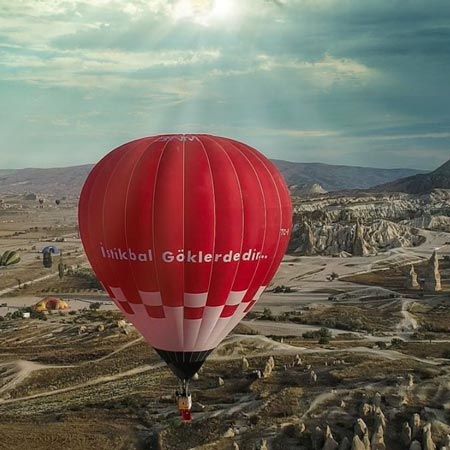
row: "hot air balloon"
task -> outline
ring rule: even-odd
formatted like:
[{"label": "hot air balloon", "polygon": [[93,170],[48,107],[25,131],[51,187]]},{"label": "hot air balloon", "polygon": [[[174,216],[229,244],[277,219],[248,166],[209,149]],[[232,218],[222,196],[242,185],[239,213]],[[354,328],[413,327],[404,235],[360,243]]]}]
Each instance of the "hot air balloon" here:
[{"label": "hot air balloon", "polygon": [[0,266],[10,266],[19,263],[21,259],[19,255],[16,251],[5,251],[0,257]]},{"label": "hot air balloon", "polygon": [[60,199],[56,199],[55,202],[56,205],[59,206],[61,202],[61,200]]},{"label": "hot air balloon", "polygon": [[53,262],[52,255],[58,255],[60,254],[60,250],[55,246],[47,246],[42,249],[43,259],[43,266],[46,268],[51,268],[53,264]]},{"label": "hot air balloon", "polygon": [[51,245],[50,246],[46,246],[42,249],[42,253],[50,253],[54,255],[58,255],[60,254],[60,250],[58,247]]},{"label": "hot air balloon", "polygon": [[181,391],[179,406],[182,417],[189,421],[191,402],[187,384],[214,349],[252,308],[273,277],[286,251],[292,227],[292,208],[288,188],[276,167],[258,151],[242,143],[230,139],[206,135],[165,135],[136,140],[113,150],[96,165],[85,182],[79,201],[79,222],[81,238],[88,258],[99,280],[121,311],[165,361],[180,381]]}]

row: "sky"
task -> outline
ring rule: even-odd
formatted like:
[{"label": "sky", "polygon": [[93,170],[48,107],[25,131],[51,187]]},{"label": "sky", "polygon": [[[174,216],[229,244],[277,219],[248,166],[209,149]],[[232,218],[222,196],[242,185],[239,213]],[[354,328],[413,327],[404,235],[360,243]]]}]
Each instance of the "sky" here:
[{"label": "sky", "polygon": [[144,136],[171,133],[209,133],[241,140],[257,148],[269,157],[301,162],[316,162],[390,168],[434,169],[450,158],[450,1],[444,0],[102,0],[0,0],[0,169],[10,168],[67,166],[96,162],[109,151],[123,143]]}]

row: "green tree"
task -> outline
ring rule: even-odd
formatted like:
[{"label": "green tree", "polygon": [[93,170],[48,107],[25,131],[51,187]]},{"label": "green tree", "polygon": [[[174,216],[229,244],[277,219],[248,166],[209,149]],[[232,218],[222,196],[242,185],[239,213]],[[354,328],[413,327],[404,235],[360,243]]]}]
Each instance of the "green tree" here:
[{"label": "green tree", "polygon": [[58,274],[60,279],[62,280],[64,276],[65,270],[65,266],[63,262],[62,255],[61,255],[59,260],[58,269]]},{"label": "green tree", "polygon": [[102,304],[99,302],[94,302],[89,305],[89,309],[95,311],[96,311],[100,308]]}]

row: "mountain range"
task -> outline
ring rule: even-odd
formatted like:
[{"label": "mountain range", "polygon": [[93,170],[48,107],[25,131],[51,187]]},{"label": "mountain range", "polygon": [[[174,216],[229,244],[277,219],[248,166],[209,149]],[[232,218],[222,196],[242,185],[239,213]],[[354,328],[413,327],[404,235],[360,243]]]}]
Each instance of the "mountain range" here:
[{"label": "mountain range", "polygon": [[418,174],[397,180],[384,184],[375,187],[375,190],[389,192],[404,192],[414,194],[420,194],[427,193],[434,189],[450,189],[450,160],[449,160],[434,171],[426,174]]},{"label": "mountain range", "polygon": [[[364,167],[325,164],[319,163],[301,163],[278,160],[273,160],[284,176],[288,185],[307,186],[318,185],[326,191],[331,191],[353,189],[366,189],[392,182],[401,178],[415,176],[427,177],[429,175],[423,171],[411,169],[384,169]],[[43,169],[35,168],[0,170],[0,194],[18,194],[30,192],[58,197],[67,196],[78,196],[82,186],[93,165],[89,164],[77,166],[58,168],[47,168]]]},{"label": "mountain range", "polygon": [[319,163],[304,163],[292,162],[281,160],[273,160],[284,176],[288,185],[308,185],[319,184],[324,190],[329,191],[360,189],[366,189],[402,178],[426,172],[421,170],[409,169],[385,169],[354,166],[334,165]]}]

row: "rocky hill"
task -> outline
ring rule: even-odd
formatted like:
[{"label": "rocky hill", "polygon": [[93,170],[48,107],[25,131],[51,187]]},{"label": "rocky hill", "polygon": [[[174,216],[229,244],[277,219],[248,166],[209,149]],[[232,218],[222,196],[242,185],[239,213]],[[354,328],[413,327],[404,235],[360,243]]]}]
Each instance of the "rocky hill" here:
[{"label": "rocky hill", "polygon": [[273,160],[283,174],[288,185],[312,185],[318,183],[325,191],[333,191],[351,189],[366,189],[384,183],[391,182],[400,178],[411,176],[420,173],[424,173],[424,171],[409,169],[384,169],[353,166],[333,165],[318,163],[301,163],[278,160]]},{"label": "rocky hill", "polygon": [[86,178],[93,166],[87,165],[57,168],[45,168],[47,169],[31,168],[0,171],[0,194],[19,194],[30,193],[43,194],[58,197],[74,197],[78,196]]},{"label": "rocky hill", "polygon": [[[294,185],[302,189],[302,195],[312,193],[317,194],[329,191],[364,188],[369,188],[379,184],[389,182],[402,177],[419,173],[421,171],[408,169],[384,169],[331,165],[315,163],[297,163],[279,160],[273,162],[279,167],[289,185]],[[41,169],[31,168],[12,170],[0,170],[0,194],[21,194],[29,192],[58,197],[64,196],[69,197],[78,196],[86,178],[93,166],[89,164],[79,166]]]},{"label": "rocky hill", "polygon": [[364,256],[375,255],[380,252],[399,247],[414,247],[424,243],[425,239],[418,230],[409,226],[383,220],[377,220],[367,225],[343,223],[324,224],[320,223],[298,223],[294,226],[290,249],[294,253],[305,255],[312,255],[316,254],[338,256]]},{"label": "rocky hill", "polygon": [[293,185],[289,186],[290,191],[292,196],[307,197],[318,196],[328,193],[319,183],[315,183],[310,185]]},{"label": "rocky hill", "polygon": [[376,187],[375,190],[389,192],[403,192],[417,194],[429,193],[434,189],[450,189],[450,159],[447,162],[431,173],[414,175],[385,184],[382,184]]}]

